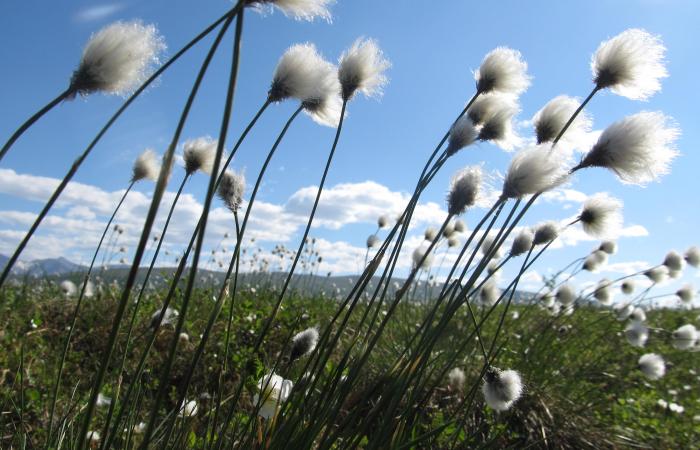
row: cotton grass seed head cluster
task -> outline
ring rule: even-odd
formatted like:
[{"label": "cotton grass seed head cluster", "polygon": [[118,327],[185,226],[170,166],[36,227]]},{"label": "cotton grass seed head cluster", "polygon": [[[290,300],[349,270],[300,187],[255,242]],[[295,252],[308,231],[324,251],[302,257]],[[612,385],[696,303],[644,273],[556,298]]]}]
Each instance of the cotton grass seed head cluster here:
[{"label": "cotton grass seed head cluster", "polygon": [[474,205],[479,194],[482,180],[482,172],[480,166],[471,166],[463,169],[453,176],[449,192],[447,198],[448,213],[452,215],[458,215],[462,214],[470,207]]},{"label": "cotton grass seed head cluster", "polygon": [[217,145],[217,141],[209,137],[202,137],[186,141],[183,146],[183,158],[185,165],[185,171],[189,176],[199,170],[206,174],[211,174],[216,156]]},{"label": "cotton grass seed head cluster", "polygon": [[559,236],[560,232],[559,226],[556,222],[552,221],[548,221],[538,225],[535,229],[533,241],[534,246],[547,244],[552,242]]},{"label": "cotton grass seed head cluster", "polygon": [[478,130],[468,115],[463,115],[451,127],[448,139],[448,145],[445,153],[450,156],[454,155],[458,151],[474,143],[478,135]]},{"label": "cotton grass seed head cluster", "polygon": [[645,377],[651,380],[657,380],[661,378],[665,375],[666,369],[665,361],[660,355],[653,353],[648,353],[640,357],[638,361],[638,367]]},{"label": "cotton grass seed head cluster", "polygon": [[589,197],[584,203],[582,210],[578,218],[585,232],[593,237],[599,238],[611,236],[616,236],[621,228],[623,220],[621,211],[622,207],[622,202],[612,197],[605,193],[600,193]]},{"label": "cotton grass seed head cluster", "polygon": [[[551,100],[541,109],[536,113],[532,119],[534,125],[537,144],[541,144],[551,142],[557,137],[579,106],[580,102],[574,98],[564,95],[560,95]],[[565,146],[570,146],[575,145],[582,141],[586,134],[590,131],[592,122],[591,118],[585,111],[581,111],[571,124],[563,136]]]},{"label": "cotton grass seed head cluster", "polygon": [[521,198],[527,195],[539,193],[552,189],[566,181],[567,177],[567,172],[561,155],[555,152],[551,152],[548,145],[540,145],[527,148],[516,153],[512,159],[504,180],[501,198]]},{"label": "cotton grass seed head cluster", "polygon": [[381,95],[382,89],[388,81],[384,73],[391,65],[382,52],[375,40],[358,38],[351,47],[342,54],[339,60],[338,76],[342,90],[342,98],[346,101],[350,100],[358,91],[369,97]]},{"label": "cotton grass seed head cluster", "polygon": [[99,91],[111,94],[126,95],[145,80],[154,66],[158,63],[160,54],[166,47],[163,39],[154,25],[144,25],[138,21],[118,22],[109,25],[91,36],[84,49],[80,63],[73,75],[70,84],[70,90],[75,94],[87,95]]},{"label": "cotton grass seed head cluster", "polygon": [[591,61],[591,68],[596,86],[600,89],[608,88],[616,94],[635,100],[645,100],[661,89],[660,80],[668,75],[665,65],[665,48],[659,37],[653,35],[641,29],[628,29],[622,33],[602,43],[594,54]]},{"label": "cotton grass seed head cluster", "polygon": [[236,213],[242,203],[245,190],[245,179],[242,173],[238,173],[231,170],[226,170],[221,176],[220,183],[217,190],[217,195],[232,212]]},{"label": "cotton grass seed head cluster", "polygon": [[312,21],[317,18],[320,18],[330,22],[332,17],[329,8],[336,0],[245,0],[245,5],[254,7],[260,9],[265,6],[273,6],[277,8],[285,14],[285,16],[300,20]]},{"label": "cotton grass seed head cluster", "polygon": [[527,64],[523,59],[519,51],[504,47],[497,47],[485,56],[478,70],[473,74],[477,84],[477,92],[483,93],[496,92],[518,96],[528,88],[530,84],[530,77],[527,73]]},{"label": "cotton grass seed head cluster", "polygon": [[131,181],[136,182],[145,179],[153,181],[157,181],[161,167],[159,162],[159,158],[155,151],[151,149],[146,149],[138,156],[133,165]]},{"label": "cotton grass seed head cluster", "polygon": [[510,409],[513,405],[520,397],[523,391],[523,384],[519,373],[514,370],[501,370],[491,366],[486,373],[482,387],[482,391],[485,400],[489,407],[497,411],[504,411]]},{"label": "cotton grass seed head cluster", "polygon": [[674,146],[680,131],[670,118],[660,112],[641,112],[616,122],[604,130],[597,142],[576,169],[591,167],[599,167],[606,168],[614,172],[623,183],[629,184],[644,185],[661,177],[670,171],[670,163],[678,154]]},{"label": "cotton grass seed head cluster", "polygon": [[290,356],[290,360],[294,361],[301,357],[309,354],[316,348],[319,338],[319,334],[318,329],[314,327],[315,328],[310,328],[296,334],[292,339],[292,347]]},{"label": "cotton grass seed head cluster", "polygon": [[513,240],[510,251],[510,255],[514,257],[519,256],[528,252],[532,248],[534,239],[534,233],[529,229],[527,228],[520,231]]}]

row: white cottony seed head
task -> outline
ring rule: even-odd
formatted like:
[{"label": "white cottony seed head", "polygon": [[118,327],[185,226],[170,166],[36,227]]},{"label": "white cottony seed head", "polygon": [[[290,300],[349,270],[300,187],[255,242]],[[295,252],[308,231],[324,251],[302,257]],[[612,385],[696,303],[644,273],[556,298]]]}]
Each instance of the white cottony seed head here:
[{"label": "white cottony seed head", "polygon": [[673,250],[668,252],[664,260],[663,265],[667,267],[669,271],[682,271],[684,266],[684,258],[680,254]]},{"label": "white cottony seed head", "polygon": [[690,324],[687,324],[682,326],[675,330],[672,334],[672,343],[675,348],[681,350],[687,350],[692,348],[696,345],[699,336],[698,331],[694,325]]},{"label": "white cottony seed head", "polygon": [[243,195],[245,191],[245,178],[242,173],[237,173],[231,170],[226,170],[222,175],[217,191],[217,194],[224,203],[232,212],[236,212],[240,206],[243,200]]},{"label": "white cottony seed head", "polygon": [[498,47],[486,55],[479,68],[474,75],[477,85],[477,91],[481,93],[496,92],[518,96],[528,88],[530,84],[530,78],[527,72],[527,65],[519,51],[504,47]]},{"label": "white cottony seed head", "polygon": [[693,267],[700,267],[700,247],[694,246],[688,249],[685,254],[684,258],[687,263]]},{"label": "white cottony seed head", "polygon": [[623,183],[630,184],[644,185],[661,177],[670,171],[670,163],[679,154],[675,148],[675,142],[680,134],[679,128],[673,123],[671,119],[660,112],[651,112],[645,111],[624,118],[612,124],[602,132],[597,142],[575,169],[590,167],[602,167],[613,171]]},{"label": "white cottony seed head", "polygon": [[553,221],[549,221],[538,225],[535,229],[534,237],[533,241],[533,245],[540,245],[549,243],[555,240],[558,236],[560,231],[557,223]]},{"label": "white cottony seed head", "polygon": [[452,155],[461,149],[474,143],[478,135],[478,130],[468,115],[463,115],[454,123],[450,130],[448,138],[448,146],[446,152],[447,155]]},{"label": "white cottony seed head", "polygon": [[627,340],[632,346],[637,347],[644,347],[648,339],[649,335],[649,329],[641,322],[635,322],[628,324],[624,331],[625,336]]},{"label": "white cottony seed head", "polygon": [[688,283],[682,286],[681,288],[677,290],[676,294],[679,298],[681,300],[685,303],[690,303],[694,298],[696,293],[693,285]]},{"label": "white cottony seed head", "polygon": [[[565,95],[561,95],[554,98],[535,114],[532,120],[534,124],[537,143],[540,144],[554,141],[561,131],[580,105],[579,101],[574,98]],[[590,130],[592,121],[590,117],[585,111],[581,111],[571,124],[561,139],[566,142],[574,145],[582,140]]]},{"label": "white cottony seed head", "polygon": [[454,391],[461,391],[464,387],[465,382],[466,378],[465,374],[463,370],[457,367],[455,367],[448,372],[448,384],[450,388]]},{"label": "white cottony seed head", "polygon": [[146,149],[138,156],[133,165],[131,181],[135,182],[144,179],[148,179],[152,181],[157,181],[160,171],[160,164],[158,160],[158,157],[154,150],[150,149]]},{"label": "white cottony seed head", "polygon": [[342,54],[339,60],[338,76],[342,90],[342,98],[349,101],[358,90],[368,97],[381,95],[383,86],[387,83],[387,79],[384,73],[391,65],[385,58],[381,50],[374,39],[366,39],[358,38],[351,47]]},{"label": "white cottony seed head", "polygon": [[593,56],[591,62],[591,68],[596,86],[601,89],[608,88],[616,94],[635,100],[645,100],[661,89],[660,79],[668,76],[665,66],[665,48],[659,37],[653,35],[641,29],[628,29],[622,33],[602,43]]},{"label": "white cottony seed head", "polygon": [[292,340],[292,347],[290,359],[293,361],[312,352],[316,348],[319,338],[319,334],[318,329],[314,327],[303,331],[295,335]]},{"label": "white cottony seed head", "polygon": [[576,299],[576,292],[572,285],[565,283],[557,290],[556,295],[556,299],[563,305],[569,305],[573,303]]},{"label": "white cottony seed head", "polygon": [[530,229],[522,229],[514,239],[511,246],[510,255],[515,257],[523,254],[527,252],[531,249],[533,245],[534,235]]},{"label": "white cottony seed head", "polygon": [[502,198],[521,198],[526,195],[547,191],[563,183],[567,178],[567,171],[564,167],[562,156],[556,152],[551,152],[548,145],[530,147],[515,154],[511,162],[504,181]]},{"label": "white cottony seed head", "polygon": [[644,275],[651,281],[656,284],[660,283],[666,280],[669,275],[669,271],[667,267],[663,265],[654,267],[644,272]]},{"label": "white cottony seed head", "polygon": [[622,225],[623,220],[621,211],[623,202],[604,193],[599,193],[589,197],[584,203],[582,210],[578,217],[582,225],[584,231],[591,236],[597,238],[617,235]]},{"label": "white cottony seed head", "polygon": [[617,243],[614,241],[607,240],[600,243],[599,250],[607,254],[611,255],[616,253],[617,251]]},{"label": "white cottony seed head", "polygon": [[216,154],[217,145],[217,141],[209,137],[202,137],[190,140],[184,143],[183,157],[185,164],[186,173],[190,175],[199,170],[207,174],[211,174]]},{"label": "white cottony seed head", "polygon": [[644,376],[651,380],[657,380],[663,377],[665,373],[665,363],[663,359],[659,354],[650,353],[640,356],[638,366]]},{"label": "white cottony seed head", "polygon": [[486,402],[490,407],[497,411],[504,411],[509,409],[522,395],[523,387],[522,381],[519,373],[513,370],[501,370],[490,366],[486,373],[482,387],[482,392]]},{"label": "white cottony seed head", "polygon": [[325,20],[331,22],[331,14],[328,8],[336,1],[334,0],[246,0],[246,5],[251,5],[258,8],[263,5],[273,5],[283,12],[287,16],[299,20],[313,21],[317,17]]},{"label": "white cottony seed head", "polygon": [[448,212],[452,215],[458,215],[464,213],[466,209],[474,205],[479,193],[482,177],[481,166],[471,166],[463,169],[456,174],[452,179],[450,190],[447,198]]},{"label": "white cottony seed head", "polygon": [[99,91],[120,95],[126,95],[145,80],[150,74],[152,67],[158,63],[159,55],[166,47],[163,39],[154,25],[144,25],[138,21],[118,22],[111,24],[92,35],[85,47],[79,66],[72,75],[70,86],[73,95],[77,94],[86,95]]}]

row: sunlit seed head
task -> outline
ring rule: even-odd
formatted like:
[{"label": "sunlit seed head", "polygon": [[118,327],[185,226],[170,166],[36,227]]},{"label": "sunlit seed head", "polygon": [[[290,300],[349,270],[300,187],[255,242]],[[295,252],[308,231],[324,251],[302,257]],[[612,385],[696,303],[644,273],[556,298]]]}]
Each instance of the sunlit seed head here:
[{"label": "sunlit seed head", "polygon": [[696,268],[700,266],[700,248],[696,246],[691,246],[686,252],[684,256],[685,261],[691,266]]},{"label": "sunlit seed head", "polygon": [[651,380],[657,380],[663,377],[666,369],[664,360],[659,354],[649,353],[640,357],[638,361],[638,367],[645,377]]},{"label": "sunlit seed head", "polygon": [[502,294],[496,283],[495,279],[489,279],[481,288],[479,291],[479,299],[481,303],[486,306],[494,306]]},{"label": "sunlit seed head", "polygon": [[634,307],[631,303],[626,305],[620,306],[616,308],[616,312],[617,318],[619,321],[623,321],[629,318],[629,317],[632,313],[634,311]]},{"label": "sunlit seed head", "polygon": [[556,299],[563,305],[569,305],[573,303],[576,299],[577,295],[575,289],[568,282],[560,286],[556,293]]},{"label": "sunlit seed head", "polygon": [[603,252],[609,255],[614,255],[617,251],[617,244],[615,241],[607,240],[602,242],[601,243],[598,249]]},{"label": "sunlit seed head", "polygon": [[160,171],[160,165],[157,154],[151,149],[146,149],[138,156],[133,165],[131,181],[136,182],[145,179],[153,181],[157,181]]},{"label": "sunlit seed head", "polygon": [[379,244],[379,239],[375,234],[372,234],[367,238],[366,242],[366,246],[368,249],[377,247]]},{"label": "sunlit seed head", "polygon": [[645,111],[624,118],[605,129],[594,146],[585,156],[577,168],[596,167],[606,168],[614,172],[623,183],[629,184],[644,185],[661,177],[669,172],[671,161],[679,154],[675,148],[675,143],[680,134],[680,130],[669,117],[660,112],[649,112]]},{"label": "sunlit seed head", "polygon": [[663,266],[658,266],[647,270],[643,273],[649,280],[656,284],[661,283],[667,280],[669,276],[669,271],[667,267],[662,265]]},{"label": "sunlit seed head", "polygon": [[460,241],[458,237],[453,236],[448,239],[448,247],[451,248],[457,247],[460,245]]},{"label": "sunlit seed head", "polygon": [[513,240],[510,251],[510,255],[515,257],[529,252],[533,245],[534,235],[531,230],[526,228],[520,231]]},{"label": "sunlit seed head", "polygon": [[87,95],[99,91],[111,94],[126,95],[144,81],[150,74],[154,65],[159,62],[159,56],[166,47],[163,39],[154,25],[143,25],[139,20],[130,22],[117,22],[107,26],[91,36],[83,51],[82,57],[79,65],[73,74],[70,83],[70,88],[73,94]]},{"label": "sunlit seed head", "polygon": [[663,265],[667,267],[671,271],[682,271],[684,267],[684,258],[680,254],[673,250],[668,252],[664,259]]},{"label": "sunlit seed head", "polygon": [[183,402],[180,406],[178,413],[178,417],[183,418],[190,418],[196,416],[198,412],[199,408],[196,400],[183,400]]},{"label": "sunlit seed head", "polygon": [[461,391],[464,387],[466,379],[465,373],[462,369],[455,367],[448,372],[448,385],[452,391]]},{"label": "sunlit seed head", "polygon": [[245,178],[242,173],[238,173],[231,170],[226,170],[221,176],[220,182],[217,191],[219,197],[232,212],[236,212],[242,203],[245,190]]},{"label": "sunlit seed head", "polygon": [[635,307],[629,317],[631,321],[638,322],[645,322],[646,320],[646,314],[644,310],[640,307]]},{"label": "sunlit seed head", "polygon": [[591,68],[596,86],[601,89],[609,88],[613,93],[635,100],[645,100],[661,89],[660,80],[668,76],[665,66],[665,48],[659,37],[653,35],[641,29],[628,29],[622,33],[602,43],[593,55],[591,62]]},{"label": "sunlit seed head", "polygon": [[[175,308],[167,307],[163,315],[163,318],[160,323],[161,327],[163,325],[171,324],[179,317],[179,313]],[[157,309],[151,316],[150,324],[151,328],[155,328],[158,324],[158,322],[161,316],[161,309]]]},{"label": "sunlit seed head", "polygon": [[628,295],[633,293],[635,289],[635,285],[633,281],[631,280],[625,280],[621,285],[621,290],[624,294]]},{"label": "sunlit seed head", "polygon": [[464,233],[466,230],[466,226],[464,221],[460,219],[456,219],[454,222],[454,231],[458,233]]},{"label": "sunlit seed head", "polygon": [[601,304],[606,305],[610,305],[612,302],[612,293],[610,289],[611,281],[607,279],[602,279],[598,284],[594,292],[594,296]]},{"label": "sunlit seed head", "polygon": [[342,91],[342,98],[347,101],[358,91],[369,97],[381,95],[383,87],[388,82],[384,73],[391,65],[384,55],[374,39],[368,39],[358,38],[351,47],[342,54],[339,60],[338,75]]},{"label": "sunlit seed head", "polygon": [[676,291],[676,295],[680,298],[679,299],[685,303],[691,303],[695,297],[696,293],[695,289],[694,289],[693,285],[688,283],[684,285]]},{"label": "sunlit seed head", "polygon": [[271,5],[282,11],[285,16],[300,20],[312,21],[317,18],[330,22],[332,17],[329,8],[336,0],[245,0],[245,5],[259,8],[266,5]]},{"label": "sunlit seed head", "polygon": [[623,219],[621,210],[623,202],[604,193],[598,193],[588,198],[584,203],[578,218],[582,225],[584,231],[591,236],[599,238],[610,236],[617,236],[622,226]]},{"label": "sunlit seed head", "polygon": [[556,222],[552,221],[548,221],[540,224],[536,227],[533,240],[533,245],[538,245],[547,244],[555,240],[559,235],[560,231],[559,226]]},{"label": "sunlit seed head", "polygon": [[390,222],[390,220],[388,216],[386,215],[382,215],[378,218],[377,222],[378,228],[382,229],[388,226]]},{"label": "sunlit seed head", "polygon": [[521,397],[523,390],[523,386],[520,374],[513,370],[501,370],[491,366],[486,373],[482,387],[482,392],[487,405],[497,411],[504,411],[510,409],[515,402]]},{"label": "sunlit seed head", "polygon": [[448,145],[445,153],[450,156],[455,154],[458,151],[474,143],[478,135],[478,131],[476,127],[468,116],[464,115],[458,119],[453,125],[450,130],[448,138]]},{"label": "sunlit seed head", "polygon": [[521,198],[528,195],[547,191],[563,183],[568,178],[563,158],[559,153],[551,152],[548,145],[530,147],[515,154],[511,162],[505,177],[502,194],[502,198]]},{"label": "sunlit seed head", "polygon": [[649,329],[643,323],[639,322],[632,322],[627,325],[624,331],[625,337],[630,345],[637,347],[644,347],[648,339],[649,335]]},{"label": "sunlit seed head", "polygon": [[[539,144],[553,142],[576,111],[580,104],[578,100],[565,95],[561,95],[554,98],[535,114],[532,120],[535,128],[536,142]],[[562,139],[567,142],[576,145],[590,130],[592,121],[589,115],[585,111],[581,111],[568,128]]]},{"label": "sunlit seed head", "polygon": [[464,213],[466,209],[474,205],[479,194],[482,177],[481,166],[471,166],[463,169],[454,175],[452,179],[450,189],[447,198],[448,212],[452,215],[459,215]]},{"label": "sunlit seed head", "polygon": [[72,297],[76,295],[77,293],[77,289],[76,284],[69,280],[65,280],[60,283],[61,292],[62,291],[65,297]]},{"label": "sunlit seed head", "polygon": [[414,251],[412,255],[413,265],[414,268],[427,269],[432,265],[433,256],[432,253],[428,253],[428,247],[424,246],[418,246]]},{"label": "sunlit seed head", "polygon": [[497,47],[485,56],[479,68],[474,74],[477,85],[477,92],[481,93],[498,92],[506,94],[519,95],[529,87],[530,83],[530,77],[527,73],[527,65],[518,51],[504,47]]},{"label": "sunlit seed head", "polygon": [[310,328],[296,334],[292,339],[292,346],[290,359],[293,361],[312,352],[316,347],[318,343],[319,337],[318,329],[314,327],[315,328]]},{"label": "sunlit seed head", "polygon": [[184,143],[183,157],[185,164],[186,173],[190,175],[199,170],[207,174],[211,174],[216,155],[217,141],[209,137],[201,137],[195,139],[189,140]]},{"label": "sunlit seed head", "polygon": [[502,256],[500,247],[498,248],[495,247],[496,241],[495,237],[490,234],[485,236],[481,245],[480,249],[482,256],[486,257],[488,253],[493,252],[493,258],[499,258]]},{"label": "sunlit seed head", "polygon": [[432,227],[428,227],[424,232],[424,238],[425,240],[430,242],[434,241],[437,236],[437,232],[438,233],[436,229]]}]

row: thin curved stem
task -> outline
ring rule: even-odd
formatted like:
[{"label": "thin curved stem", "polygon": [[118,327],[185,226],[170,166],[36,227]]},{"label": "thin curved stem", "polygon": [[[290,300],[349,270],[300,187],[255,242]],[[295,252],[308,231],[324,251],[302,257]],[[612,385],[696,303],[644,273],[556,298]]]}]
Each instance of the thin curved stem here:
[{"label": "thin curved stem", "polygon": [[53,430],[53,421],[56,403],[66,357],[81,305],[83,300],[93,267],[105,237],[116,215],[123,203],[126,197],[133,187],[136,181],[131,181],[118,203],[107,223],[104,229],[94,253],[83,283],[73,314],[70,327],[63,348],[58,370],[55,380],[50,408],[49,421],[49,426],[47,436],[46,449],[50,446],[52,430]]}]

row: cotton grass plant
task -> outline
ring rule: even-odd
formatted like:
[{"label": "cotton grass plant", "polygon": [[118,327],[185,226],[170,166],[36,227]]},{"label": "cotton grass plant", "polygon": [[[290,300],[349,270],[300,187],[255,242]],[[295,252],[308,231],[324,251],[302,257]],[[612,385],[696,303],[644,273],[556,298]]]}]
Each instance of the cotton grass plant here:
[{"label": "cotton grass plant", "polygon": [[[219,29],[193,83],[159,169],[155,155],[145,152],[136,162],[130,184],[106,226],[80,291],[52,393],[45,448],[109,448],[123,444],[140,448],[201,445],[205,448],[400,448],[450,442],[451,447],[477,442],[482,429],[468,424],[518,420],[542,398],[535,387],[558,383],[557,377],[544,377],[562,356],[553,349],[582,334],[575,324],[587,309],[602,313],[586,325],[609,319],[632,349],[648,347],[688,352],[698,348],[698,331],[692,323],[669,329],[654,327],[642,306],[664,295],[688,305],[696,295],[691,285],[656,297],[648,294],[669,277],[700,264],[700,253],[694,246],[683,254],[671,250],[660,264],[616,279],[601,279],[591,287],[578,289],[574,277],[581,272],[601,270],[616,252],[617,244],[609,240],[557,272],[523,310],[515,297],[523,277],[547,250],[576,226],[594,238],[615,238],[622,225],[621,202],[602,192],[589,197],[574,218],[549,218],[535,225],[524,225],[527,213],[545,193],[601,167],[613,171],[623,183],[644,185],[667,174],[676,155],[677,126],[662,112],[641,112],[611,124],[578,163],[572,162],[572,150],[590,130],[593,119],[583,110],[597,92],[607,89],[631,99],[647,99],[658,90],[666,74],[661,40],[641,30],[629,30],[601,45],[592,58],[594,89],[583,102],[558,95],[533,116],[535,144],[522,146],[514,130],[520,96],[532,82],[521,53],[501,46],[488,53],[474,72],[475,90],[429,155],[410,197],[394,224],[383,214],[366,243],[365,263],[346,295],[333,302],[327,318],[304,325],[306,312],[285,309],[296,300],[292,280],[299,270],[313,274],[322,260],[309,236],[342,132],[348,106],[359,96],[378,97],[387,86],[389,63],[375,39],[359,38],[339,57],[337,66],[323,58],[313,43],[292,44],[279,59],[264,101],[232,146],[227,142],[237,81],[245,7],[275,7],[294,19],[330,19],[329,0],[242,0],[147,78],[163,43],[155,30],[137,23],[110,26],[91,38],[68,92],[34,116],[9,139],[0,158],[27,128],[55,105],[76,94],[133,93],[75,162],[8,262],[0,280],[1,287],[27,243],[85,159],[130,103],[175,61],[210,32]],[[264,318],[241,318],[257,288],[245,285],[242,267],[253,209],[270,164],[300,113],[336,131],[297,248],[276,253],[289,260],[280,284],[270,288]],[[126,279],[114,300],[106,341],[88,381],[91,393],[78,399],[79,409],[69,425],[57,408],[64,362],[97,254],[117,212],[134,183],[145,178],[157,181]],[[427,229],[418,247],[408,249],[406,243],[420,198],[448,160],[470,159],[469,148],[488,142],[513,153],[496,196],[491,196],[485,165],[472,161],[454,175],[446,193],[446,214],[439,229]],[[203,209],[172,275],[168,275],[162,296],[147,289],[183,187],[197,171],[209,176]],[[208,67],[234,20],[233,46],[218,135],[182,141],[182,133]],[[270,146],[249,190],[244,175],[230,166],[247,136],[271,105],[289,100],[299,102]],[[230,215],[230,231],[236,243],[206,305],[199,304],[197,292],[206,282],[198,276],[211,212],[217,196]],[[183,149],[184,173],[157,239],[149,267],[136,296],[137,276],[168,184],[177,147]],[[663,355],[650,353],[623,362],[651,381],[659,382],[668,369]],[[440,244],[456,252],[447,273],[433,263]],[[426,429],[423,414],[440,404],[442,424]],[[572,378],[597,368],[597,358],[570,370]],[[405,280],[393,286],[403,257],[411,263]],[[243,320],[255,324],[245,340],[236,331]],[[202,371],[212,391],[197,392]],[[617,309],[611,307],[618,290],[627,297]],[[419,282],[426,283],[423,302],[416,301]],[[651,285],[637,290],[634,285],[646,276]],[[515,275],[504,280],[503,268],[513,268]],[[141,310],[155,298],[157,310]],[[441,275],[435,290],[429,289],[435,275]],[[61,287],[72,298],[78,288]],[[513,332],[523,323],[525,336]],[[469,216],[469,230],[459,217]],[[475,206],[488,205],[482,215]]]}]

